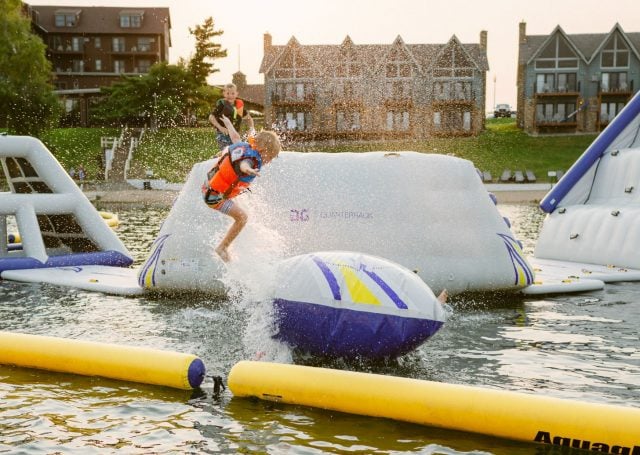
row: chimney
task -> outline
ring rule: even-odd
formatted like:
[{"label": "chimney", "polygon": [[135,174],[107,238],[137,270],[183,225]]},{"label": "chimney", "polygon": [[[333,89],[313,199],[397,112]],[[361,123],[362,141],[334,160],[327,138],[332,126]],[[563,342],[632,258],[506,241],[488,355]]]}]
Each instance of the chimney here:
[{"label": "chimney", "polygon": [[480,48],[486,51],[487,49],[487,31],[483,30],[480,33]]},{"label": "chimney", "polygon": [[265,34],[264,32],[263,39],[264,51],[265,53],[269,50],[272,45],[272,37],[267,31]]},{"label": "chimney", "polygon": [[232,83],[234,83],[238,89],[239,92],[243,92],[242,91],[247,85],[246,75],[244,75],[240,70],[232,75]]},{"label": "chimney", "polygon": [[519,44],[526,44],[527,40],[526,33],[526,22],[523,21],[519,23]]}]

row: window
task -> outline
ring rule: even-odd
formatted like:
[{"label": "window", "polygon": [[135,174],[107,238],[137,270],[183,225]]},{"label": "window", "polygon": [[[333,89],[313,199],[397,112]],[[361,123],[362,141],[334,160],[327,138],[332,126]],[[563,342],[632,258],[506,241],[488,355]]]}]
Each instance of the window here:
[{"label": "window", "polygon": [[536,105],[536,121],[539,123],[552,123],[575,122],[575,116],[577,113],[575,103],[541,103]]},{"label": "window", "polygon": [[84,61],[82,60],[73,60],[72,63],[72,71],[75,72],[83,72],[84,70]]},{"label": "window", "polygon": [[312,120],[311,113],[303,111],[294,112],[290,111],[281,110],[276,112],[276,121],[283,128],[287,130],[305,131],[311,129]]},{"label": "window", "polygon": [[142,21],[142,13],[121,13],[120,18],[120,27],[125,28],[140,28]]},{"label": "window", "polygon": [[472,130],[471,129],[471,113],[469,112],[464,112],[463,115],[463,130],[468,131]]},{"label": "window", "polygon": [[96,59],[95,62],[95,71],[98,72],[102,71],[102,63],[101,59]]},{"label": "window", "polygon": [[386,129],[389,131],[395,130],[396,131],[405,131],[409,130],[410,124],[410,119],[409,112],[403,111],[404,112],[396,111],[388,111],[386,121]]},{"label": "window", "polygon": [[629,64],[629,50],[626,44],[620,35],[616,33],[608,40],[603,49],[601,55],[601,66],[604,68],[627,68]]},{"label": "window", "polygon": [[578,68],[578,60],[565,38],[558,33],[547,45],[535,60],[535,65],[536,69]]},{"label": "window", "polygon": [[77,12],[59,12],[55,14],[55,27],[74,27],[77,25],[79,13]]},{"label": "window", "polygon": [[69,113],[79,108],[79,100],[75,98],[67,98],[64,100],[65,112]]},{"label": "window", "polygon": [[441,112],[434,112],[433,119],[434,128],[436,129],[440,129],[441,127]]},{"label": "window", "polygon": [[52,48],[59,51],[62,51],[64,48],[61,37],[59,36],[53,36],[51,44]]},{"label": "window", "polygon": [[627,73],[613,72],[606,72],[602,74],[601,91],[605,92],[609,92],[628,91],[629,89],[627,81]]},{"label": "window", "polygon": [[360,112],[356,111],[337,111],[336,116],[336,131],[357,131],[361,129],[360,118]]},{"label": "window", "polygon": [[72,37],[72,50],[76,52],[79,52],[83,50],[83,38],[81,37]]},{"label": "window", "polygon": [[146,59],[142,59],[138,61],[138,72],[143,73],[148,73],[150,68],[151,64],[150,60]]},{"label": "window", "polygon": [[100,49],[101,47],[101,37],[95,37],[94,40],[94,46],[96,49]]},{"label": "window", "polygon": [[139,37],[137,40],[137,50],[140,52],[150,52],[151,50],[151,38],[147,37]]},{"label": "window", "polygon": [[112,50],[115,52],[124,52],[125,50],[125,39],[122,37],[114,37],[112,40]]},{"label": "window", "polygon": [[601,123],[607,123],[613,120],[618,113],[625,107],[625,103],[621,102],[614,102],[608,103],[604,102],[601,104],[600,115],[600,119]]},{"label": "window", "polygon": [[117,73],[124,73],[125,71],[125,64],[124,60],[114,60],[114,72]]},{"label": "window", "polygon": [[542,93],[551,92],[555,91],[555,74],[544,73],[540,73],[536,75],[536,93]]},{"label": "window", "polygon": [[400,80],[388,82],[386,84],[386,94],[387,98],[398,99],[411,98],[412,94],[411,86],[409,82],[404,81]]}]

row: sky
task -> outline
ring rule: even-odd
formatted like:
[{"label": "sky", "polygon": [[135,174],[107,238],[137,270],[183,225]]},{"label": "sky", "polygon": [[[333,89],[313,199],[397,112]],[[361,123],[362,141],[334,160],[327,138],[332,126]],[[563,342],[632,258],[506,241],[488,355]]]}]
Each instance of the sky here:
[{"label": "sky", "polygon": [[293,35],[302,45],[321,44],[340,44],[348,34],[355,44],[391,44],[399,34],[406,44],[445,43],[455,34],[462,43],[478,43],[480,32],[485,29],[488,34],[487,110],[491,110],[496,103],[508,103],[516,107],[516,78],[519,22],[525,21],[528,35],[550,34],[558,24],[569,34],[586,33],[608,33],[618,22],[626,32],[640,32],[640,0],[443,0],[438,2],[427,0],[246,0],[236,2],[213,0],[109,0],[26,0],[35,5],[113,6],[134,7],[170,7],[172,46],[170,50],[170,62],[175,63],[180,57],[189,58],[194,49],[194,40],[188,29],[204,22],[207,17],[213,17],[216,30],[224,31],[218,41],[228,53],[227,58],[216,60],[215,65],[220,70],[209,78],[210,83],[220,85],[231,81],[232,74],[241,69],[250,84],[261,84],[265,81],[259,69],[263,54],[263,36],[266,31],[272,35],[274,45],[285,45]]}]

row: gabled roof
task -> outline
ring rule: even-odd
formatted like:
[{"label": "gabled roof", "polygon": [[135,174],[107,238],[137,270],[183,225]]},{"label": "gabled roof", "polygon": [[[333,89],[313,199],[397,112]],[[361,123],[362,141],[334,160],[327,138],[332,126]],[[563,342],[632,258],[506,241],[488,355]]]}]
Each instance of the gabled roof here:
[{"label": "gabled roof", "polygon": [[631,50],[636,56],[640,60],[640,55],[636,47],[623,30],[619,23],[616,23],[609,33],[605,37],[600,44],[593,53],[590,58],[589,63],[593,60],[596,55],[598,55],[607,42],[616,32],[620,33],[622,37],[625,41]]},{"label": "gabled roof", "polygon": [[348,35],[340,45],[301,45],[293,36],[287,45],[271,45],[266,50],[259,71],[267,74],[291,45],[294,41],[305,56],[319,71],[323,69],[319,67],[324,64],[331,65],[339,58],[339,52],[347,46],[353,50],[356,59],[364,64],[368,71],[373,72],[383,63],[393,46],[399,45],[403,47],[420,71],[424,72],[432,63],[436,55],[454,39],[466,53],[470,60],[476,64],[479,69],[485,71],[489,69],[486,50],[481,48],[478,43],[468,44],[460,43],[455,34],[446,44],[406,44],[399,35],[391,44],[354,44]]},{"label": "gabled roof", "polygon": [[542,43],[535,51],[527,61],[527,64],[530,64],[546,47],[556,36],[558,33],[562,35],[579,58],[583,60],[587,64],[588,60],[584,53],[577,47],[569,36],[564,31],[560,25],[557,25],[553,31],[546,38]]},{"label": "gabled roof", "polygon": [[410,48],[406,45],[404,41],[399,34],[394,40],[392,44],[387,47],[383,57],[377,62],[376,69],[377,69],[388,60],[388,56],[395,47],[399,47],[405,51],[408,56],[410,61],[414,63],[415,67],[417,68],[420,73],[423,73],[422,66],[418,62]]},{"label": "gabled roof", "polygon": [[474,63],[478,69],[487,71],[489,68],[486,52],[482,49],[481,49],[479,44],[462,44],[454,33],[447,43],[443,45],[439,45],[436,53],[430,61],[428,65],[428,69],[431,69],[441,54],[452,45],[459,46],[463,51],[470,61]]},{"label": "gabled roof", "polygon": [[628,44],[633,53],[640,59],[640,33],[625,33],[619,24],[615,24],[609,33],[589,34],[566,34],[560,26],[557,26],[550,35],[526,35],[526,43],[519,45],[519,64],[530,64],[559,30],[569,43],[583,60],[587,64],[591,63],[600,52],[602,48],[611,35],[617,31],[620,32]]},{"label": "gabled roof", "polygon": [[[105,33],[112,34],[116,33],[123,34],[165,34],[165,22],[171,29],[169,8],[123,7],[77,6],[33,5],[29,5],[33,11],[38,12],[38,26],[48,33],[87,34],[93,34]],[[80,11],[80,19],[77,25],[73,27],[56,27],[55,22],[55,13],[60,12],[76,13]],[[140,28],[120,28],[120,13],[135,13],[145,13]]]}]

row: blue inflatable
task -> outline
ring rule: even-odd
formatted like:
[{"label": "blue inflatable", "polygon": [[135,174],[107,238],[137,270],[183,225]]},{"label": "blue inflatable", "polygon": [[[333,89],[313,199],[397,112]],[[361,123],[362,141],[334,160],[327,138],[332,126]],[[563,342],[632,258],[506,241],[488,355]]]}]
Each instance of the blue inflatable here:
[{"label": "blue inflatable", "polygon": [[275,337],[295,348],[314,354],[349,358],[360,357],[375,359],[394,358],[414,350],[440,329],[445,319],[445,311],[429,287],[414,273],[400,265],[381,258],[352,252],[318,252],[293,257],[284,261],[279,265],[276,278],[277,287],[274,300],[275,316],[277,331]]}]

